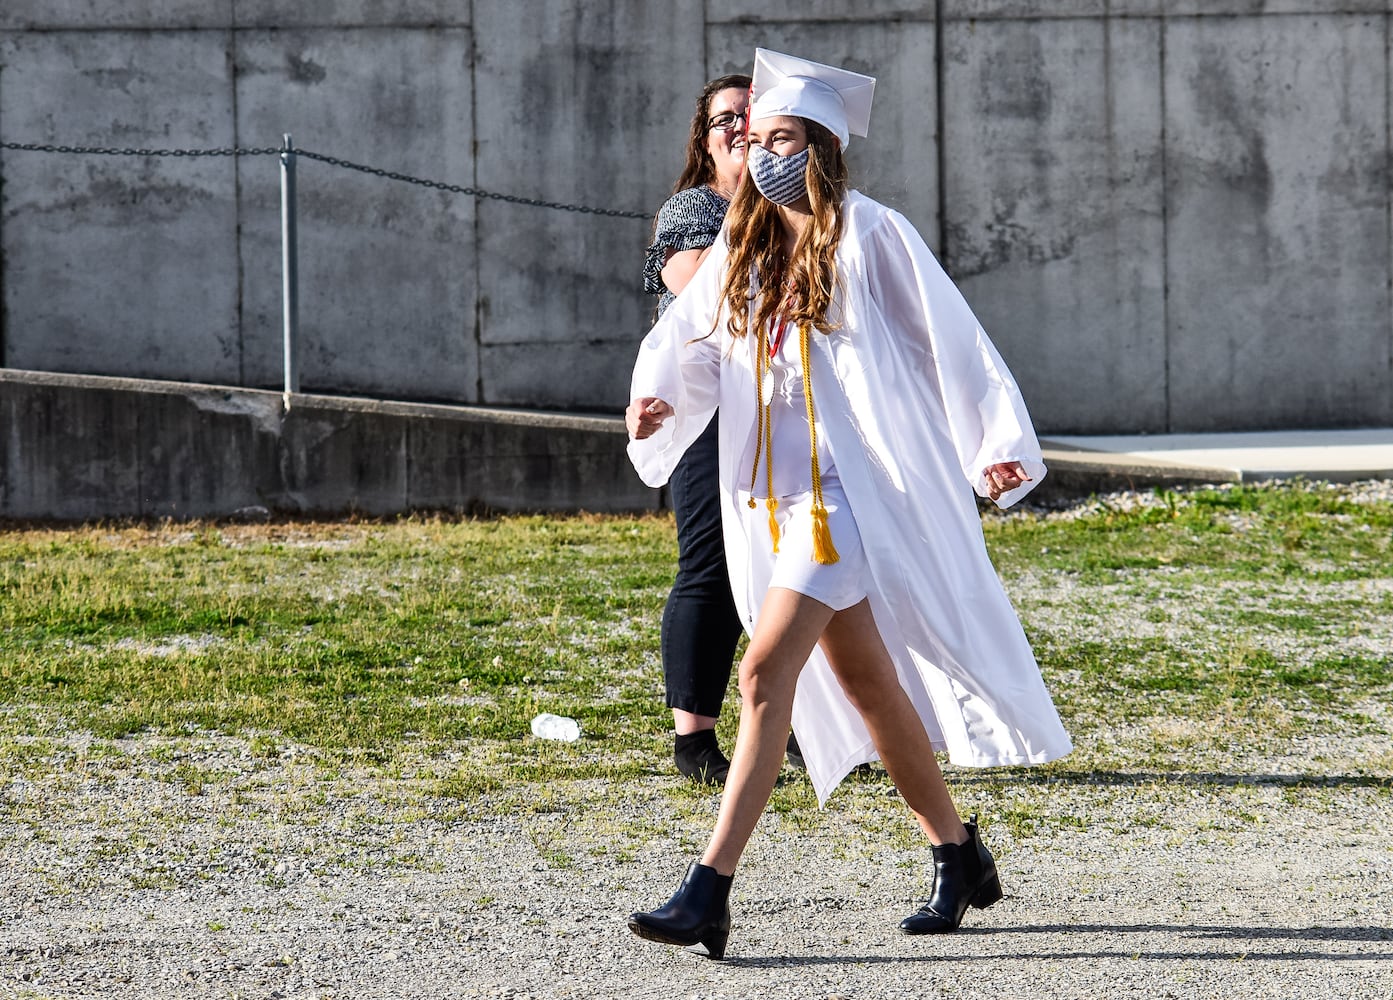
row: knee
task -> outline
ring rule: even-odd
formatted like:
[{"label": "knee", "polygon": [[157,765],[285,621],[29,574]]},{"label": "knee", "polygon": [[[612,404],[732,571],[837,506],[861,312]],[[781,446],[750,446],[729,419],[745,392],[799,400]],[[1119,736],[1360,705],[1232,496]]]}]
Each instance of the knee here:
[{"label": "knee", "polygon": [[873,713],[898,693],[898,684],[893,675],[888,679],[871,672],[853,669],[841,669],[834,666],[834,674],[848,700],[859,714]]},{"label": "knee", "polygon": [[744,704],[753,707],[776,703],[784,699],[791,701],[791,692],[784,692],[787,686],[773,661],[756,653],[748,653],[741,661],[738,676],[738,686]]}]

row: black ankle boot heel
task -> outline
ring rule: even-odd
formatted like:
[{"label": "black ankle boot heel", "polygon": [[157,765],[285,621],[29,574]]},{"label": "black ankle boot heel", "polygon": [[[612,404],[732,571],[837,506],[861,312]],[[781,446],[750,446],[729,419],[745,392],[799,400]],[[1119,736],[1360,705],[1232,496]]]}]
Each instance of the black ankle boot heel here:
[{"label": "black ankle boot heel", "polygon": [[978,909],[985,909],[1003,898],[1004,894],[998,877],[994,875],[990,881],[982,885],[972,899],[971,906]]},{"label": "black ankle boot heel", "polygon": [[689,947],[689,950],[702,954],[713,960],[723,960],[729,936],[729,923],[722,929],[714,930],[695,945]]},{"label": "black ankle boot heel", "polygon": [[963,845],[947,844],[932,847],[935,871],[934,884],[929,898],[919,910],[899,923],[900,929],[907,934],[945,933],[957,930],[968,907],[984,909],[1004,897],[994,860],[981,841],[974,814],[965,825],[970,837]]},{"label": "black ankle boot heel", "polygon": [[731,924],[728,899],[733,877],[720,875],[714,868],[693,862],[676,892],[665,905],[654,911],[632,913],[628,919],[628,927],[637,936],[660,943],[683,946],[717,960],[723,958],[728,941]]}]

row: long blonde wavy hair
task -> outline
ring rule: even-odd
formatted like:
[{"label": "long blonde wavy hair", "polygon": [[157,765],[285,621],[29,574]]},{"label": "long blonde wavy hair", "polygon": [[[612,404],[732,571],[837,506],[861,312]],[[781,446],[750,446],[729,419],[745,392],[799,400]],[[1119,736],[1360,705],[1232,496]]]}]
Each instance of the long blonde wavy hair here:
[{"label": "long blonde wavy hair", "polygon": [[[835,287],[835,255],[841,236],[843,198],[847,188],[847,169],[838,140],[830,131],[815,122],[800,118],[806,129],[810,153],[805,174],[812,214],[788,259],[784,258],[782,226],[776,205],[764,197],[749,178],[741,184],[728,212],[730,252],[721,296],[727,307],[729,333],[738,338],[749,329],[773,322],[791,290],[794,304],[783,318],[798,327],[805,324],[826,333],[837,326],[827,318]],[[758,303],[751,328],[749,314],[752,302]],[[755,288],[750,285],[751,268],[755,274]]]}]

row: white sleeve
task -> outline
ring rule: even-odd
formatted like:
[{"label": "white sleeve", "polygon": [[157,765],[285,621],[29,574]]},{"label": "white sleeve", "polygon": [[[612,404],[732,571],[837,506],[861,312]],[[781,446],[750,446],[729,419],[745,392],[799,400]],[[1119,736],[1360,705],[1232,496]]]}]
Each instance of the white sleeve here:
[{"label": "white sleeve", "polygon": [[870,294],[891,328],[912,339],[926,354],[927,373],[942,403],[962,473],[979,496],[989,496],[984,470],[993,464],[1020,461],[1032,479],[995,501],[1005,508],[1022,498],[1046,475],[1039,444],[1019,389],[1003,361],[963,297],[912,225],[899,212],[893,212],[864,239],[865,263]]},{"label": "white sleeve", "polygon": [[664,485],[686,450],[706,428],[718,405],[721,349],[725,331],[713,329],[721,309],[720,288],[725,270],[727,246],[723,232],[694,276],[642,342],[631,379],[630,400],[653,396],[670,404],[675,411],[649,439],[629,441],[628,454],[641,479],[650,487]]}]

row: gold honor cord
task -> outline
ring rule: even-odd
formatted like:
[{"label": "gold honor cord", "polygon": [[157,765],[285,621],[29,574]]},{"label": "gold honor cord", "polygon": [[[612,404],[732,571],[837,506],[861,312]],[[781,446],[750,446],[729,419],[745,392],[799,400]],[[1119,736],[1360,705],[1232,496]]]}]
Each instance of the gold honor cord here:
[{"label": "gold honor cord", "polygon": [[[747,503],[752,510],[756,507],[754,496],[761,453],[765,456],[766,468],[766,505],[768,512],[768,523],[773,545],[772,551],[778,554],[780,534],[776,518],[778,499],[773,495],[772,482],[772,426],[770,405],[772,400],[772,383],[771,360],[767,352],[767,333],[762,323],[758,330],[754,377],[757,400],[757,435],[756,452],[751,474],[751,496]],[[765,391],[765,379],[770,379],[770,393]]]},{"label": "gold honor cord", "polygon": [[[757,403],[756,450],[751,472],[749,507],[754,510],[757,506],[754,498],[761,455],[765,458],[766,480],[766,503],[774,554],[779,552],[779,530],[775,516],[778,506],[772,483],[772,375],[766,330],[762,324],[758,328],[754,375]],[[820,465],[818,455],[812,382],[808,324],[799,325],[799,344],[805,400],[809,423],[813,504],[813,555],[816,563],[828,565],[838,562],[840,557],[832,541],[827,510],[823,500]],[[766,392],[766,378],[771,383]]]},{"label": "gold honor cord", "polygon": [[799,343],[806,404],[809,423],[813,496],[813,554],[816,562],[826,565],[838,562],[840,557],[832,541],[827,511],[823,501],[820,466],[818,454],[811,372],[808,325],[804,322],[799,329]]}]

